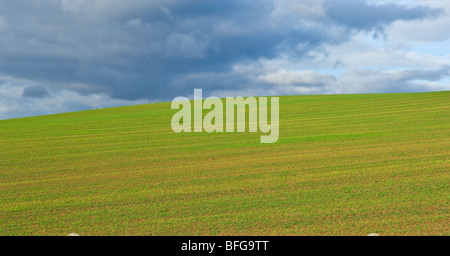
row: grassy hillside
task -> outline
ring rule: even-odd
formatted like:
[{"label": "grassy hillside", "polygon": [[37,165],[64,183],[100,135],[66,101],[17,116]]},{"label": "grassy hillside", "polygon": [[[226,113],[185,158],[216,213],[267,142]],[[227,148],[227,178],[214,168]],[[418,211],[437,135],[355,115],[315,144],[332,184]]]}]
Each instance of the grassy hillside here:
[{"label": "grassy hillside", "polygon": [[174,133],[169,123],[176,110],[170,110],[170,103],[151,104],[0,121],[0,235],[65,235],[74,232],[84,235],[365,235],[374,232],[384,235],[449,235],[450,133],[450,92],[429,93],[310,96],[280,96],[280,138],[276,144],[261,144],[258,133]]}]

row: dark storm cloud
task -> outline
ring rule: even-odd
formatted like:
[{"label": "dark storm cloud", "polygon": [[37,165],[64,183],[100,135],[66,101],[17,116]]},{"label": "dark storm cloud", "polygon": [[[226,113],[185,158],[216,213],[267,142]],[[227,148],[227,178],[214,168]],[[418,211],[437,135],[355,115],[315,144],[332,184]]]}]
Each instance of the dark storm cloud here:
[{"label": "dark storm cloud", "polygon": [[[353,30],[366,30],[383,26],[399,19],[422,19],[440,11],[424,7],[409,8],[394,4],[379,6],[368,5],[363,1],[328,1],[323,7],[316,1],[284,1],[292,5],[304,2],[305,12],[288,12],[276,12],[274,1],[211,1],[207,0],[185,1],[156,1],[80,0],[42,1],[18,0],[0,2],[0,75],[28,80],[45,85],[49,88],[71,90],[83,95],[102,93],[116,99],[133,100],[137,99],[168,100],[176,96],[192,92],[193,88],[201,87],[224,91],[258,87],[267,87],[268,83],[253,78],[252,74],[233,72],[233,66],[242,62],[255,62],[262,58],[269,59],[285,54],[293,58],[301,59],[314,49],[323,44],[337,44],[348,40]],[[32,91],[40,87],[31,87],[24,90],[24,96],[35,97],[40,94]],[[309,15],[313,11],[324,7],[326,15],[317,14]]]},{"label": "dark storm cloud", "polygon": [[326,13],[335,22],[351,28],[362,30],[382,30],[384,26],[398,20],[413,20],[436,16],[444,13],[443,9],[432,9],[424,6],[410,7],[409,8],[391,3],[387,4],[373,5],[361,0],[327,0],[325,5],[327,9]]},{"label": "dark storm cloud", "polygon": [[44,87],[40,86],[30,86],[23,89],[22,95],[23,97],[38,98],[43,98],[49,96],[49,94],[47,90]]}]

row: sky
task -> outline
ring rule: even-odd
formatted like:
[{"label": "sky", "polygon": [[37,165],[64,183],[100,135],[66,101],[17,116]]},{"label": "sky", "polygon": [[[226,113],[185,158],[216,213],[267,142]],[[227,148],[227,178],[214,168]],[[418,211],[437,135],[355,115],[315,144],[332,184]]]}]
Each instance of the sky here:
[{"label": "sky", "polygon": [[177,96],[192,97],[194,88],[202,88],[204,97],[297,95],[326,94],[419,92],[450,90],[450,1],[446,0],[259,0],[163,0],[17,0],[0,2],[0,119],[7,119],[118,106],[170,101]]}]

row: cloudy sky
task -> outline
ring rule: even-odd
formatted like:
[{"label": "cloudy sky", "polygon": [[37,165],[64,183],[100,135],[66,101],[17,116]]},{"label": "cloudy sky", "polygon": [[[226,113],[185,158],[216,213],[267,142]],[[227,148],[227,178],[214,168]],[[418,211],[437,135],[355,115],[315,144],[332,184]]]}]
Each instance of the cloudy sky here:
[{"label": "cloudy sky", "polygon": [[260,96],[265,95],[418,92],[450,90],[450,0],[405,0],[401,1],[361,0],[186,0],[15,0],[0,2],[0,119],[163,101],[169,101],[178,96],[192,96],[194,88],[202,88],[205,96]]}]

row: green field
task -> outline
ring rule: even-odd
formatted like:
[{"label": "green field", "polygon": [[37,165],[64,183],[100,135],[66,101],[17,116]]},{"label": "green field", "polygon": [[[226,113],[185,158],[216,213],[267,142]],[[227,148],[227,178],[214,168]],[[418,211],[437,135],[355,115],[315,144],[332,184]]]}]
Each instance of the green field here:
[{"label": "green field", "polygon": [[65,235],[74,232],[84,235],[366,235],[374,232],[383,235],[450,235],[449,188],[450,182],[450,91],[427,93],[306,96],[280,96],[280,137],[276,144],[261,144],[259,133],[173,133],[170,120],[177,110],[170,110],[170,103],[150,104],[0,121],[0,235]]}]

